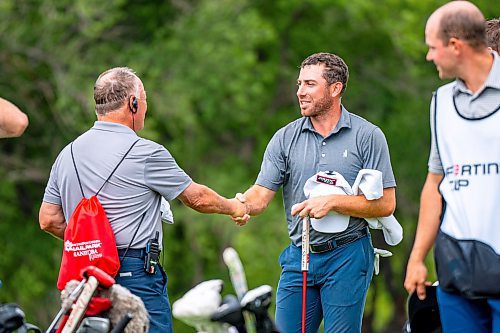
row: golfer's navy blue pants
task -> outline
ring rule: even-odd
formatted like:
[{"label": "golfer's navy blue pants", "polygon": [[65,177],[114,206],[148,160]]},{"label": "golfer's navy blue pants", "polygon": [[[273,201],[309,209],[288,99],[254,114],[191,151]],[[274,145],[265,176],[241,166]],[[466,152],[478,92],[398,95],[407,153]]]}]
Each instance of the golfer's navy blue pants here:
[{"label": "golfer's navy blue pants", "polygon": [[[323,253],[311,253],[307,283],[307,296],[306,331],[312,333],[317,331],[324,318],[324,332],[347,333],[361,332],[361,324],[367,292],[373,274],[374,252],[369,235],[354,242]],[[301,332],[302,296],[301,248],[291,244],[281,254],[279,259],[282,270],[277,293],[276,323],[280,332],[290,333]]]},{"label": "golfer's navy blue pants", "polygon": [[145,305],[150,317],[150,326],[149,333],[172,333],[172,317],[171,310],[167,293],[167,276],[163,269],[159,266],[154,275],[147,274],[144,270],[144,259],[130,257],[126,257],[122,260],[120,271],[116,278],[116,282],[130,290],[135,295],[141,298]]},{"label": "golfer's navy blue pants", "polygon": [[442,327],[444,333],[500,333],[500,299],[484,299],[472,300],[464,298],[459,295],[446,292],[437,287],[437,295]]}]

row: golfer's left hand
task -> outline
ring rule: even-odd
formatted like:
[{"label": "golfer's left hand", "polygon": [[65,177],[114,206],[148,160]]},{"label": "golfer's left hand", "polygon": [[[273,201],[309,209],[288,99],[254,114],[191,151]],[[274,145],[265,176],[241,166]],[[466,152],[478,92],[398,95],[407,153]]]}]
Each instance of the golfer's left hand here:
[{"label": "golfer's left hand", "polygon": [[325,216],[329,213],[331,209],[329,204],[330,196],[320,196],[308,199],[300,203],[293,205],[291,213],[294,216],[298,214],[302,218],[308,216],[312,218],[319,219]]}]

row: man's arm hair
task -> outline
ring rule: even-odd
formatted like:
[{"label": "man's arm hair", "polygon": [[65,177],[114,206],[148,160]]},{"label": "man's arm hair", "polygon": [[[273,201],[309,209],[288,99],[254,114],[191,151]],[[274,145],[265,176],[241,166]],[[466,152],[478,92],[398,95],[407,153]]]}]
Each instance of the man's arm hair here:
[{"label": "man's arm hair", "polygon": [[215,213],[229,215],[236,217],[243,216],[246,212],[246,206],[235,199],[227,199],[208,187],[194,182],[192,182],[178,197],[185,205],[201,213]]},{"label": "man's arm hair", "polygon": [[363,218],[371,218],[384,217],[393,214],[396,206],[395,187],[383,189],[383,196],[376,200],[369,200],[363,195],[351,196],[353,195],[328,195],[311,198],[295,205],[292,210],[292,215],[298,214],[302,217],[309,215],[317,218],[321,218],[332,211],[345,215]]},{"label": "man's arm hair", "polygon": [[248,214],[253,216],[261,214],[267,207],[274,197],[276,192],[260,185],[253,185],[243,194],[238,193],[236,197],[247,206]]},{"label": "man's arm hair", "polygon": [[62,208],[60,205],[50,203],[46,202],[42,202],[39,213],[39,220],[40,228],[44,231],[60,239],[64,239],[64,232],[66,228],[66,223]]},{"label": "man's arm hair", "polygon": [[0,97],[0,138],[17,137],[21,136],[24,132],[29,123],[28,118],[26,114],[19,110],[15,105],[8,101]]},{"label": "man's arm hair", "polygon": [[388,188],[384,188],[382,197],[376,200],[368,200],[364,195],[352,196],[337,196],[335,202],[337,202],[332,210],[344,215],[346,215],[364,218],[373,218],[389,216],[394,213],[396,206],[396,202],[395,187]]}]

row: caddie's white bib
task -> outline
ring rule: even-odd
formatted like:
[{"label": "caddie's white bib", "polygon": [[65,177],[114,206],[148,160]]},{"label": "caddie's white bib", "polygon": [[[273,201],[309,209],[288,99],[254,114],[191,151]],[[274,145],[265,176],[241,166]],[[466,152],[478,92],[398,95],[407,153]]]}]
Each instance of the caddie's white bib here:
[{"label": "caddie's white bib", "polygon": [[436,108],[435,117],[436,140],[438,149],[445,175],[439,188],[446,203],[441,229],[445,233],[459,240],[477,240],[485,243],[493,248],[496,253],[500,255],[500,110],[495,112],[489,116],[481,119],[467,119],[461,116],[456,110],[451,89],[455,83],[451,83],[442,87],[437,91],[435,103]]}]

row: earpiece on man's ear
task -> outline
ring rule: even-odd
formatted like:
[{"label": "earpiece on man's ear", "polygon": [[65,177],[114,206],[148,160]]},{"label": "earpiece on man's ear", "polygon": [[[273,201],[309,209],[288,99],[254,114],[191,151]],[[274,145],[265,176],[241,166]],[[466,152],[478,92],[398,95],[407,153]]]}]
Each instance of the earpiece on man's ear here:
[{"label": "earpiece on man's ear", "polygon": [[137,99],[138,98],[134,97],[132,102],[132,106],[131,111],[132,113],[136,113],[138,110],[138,104]]}]

